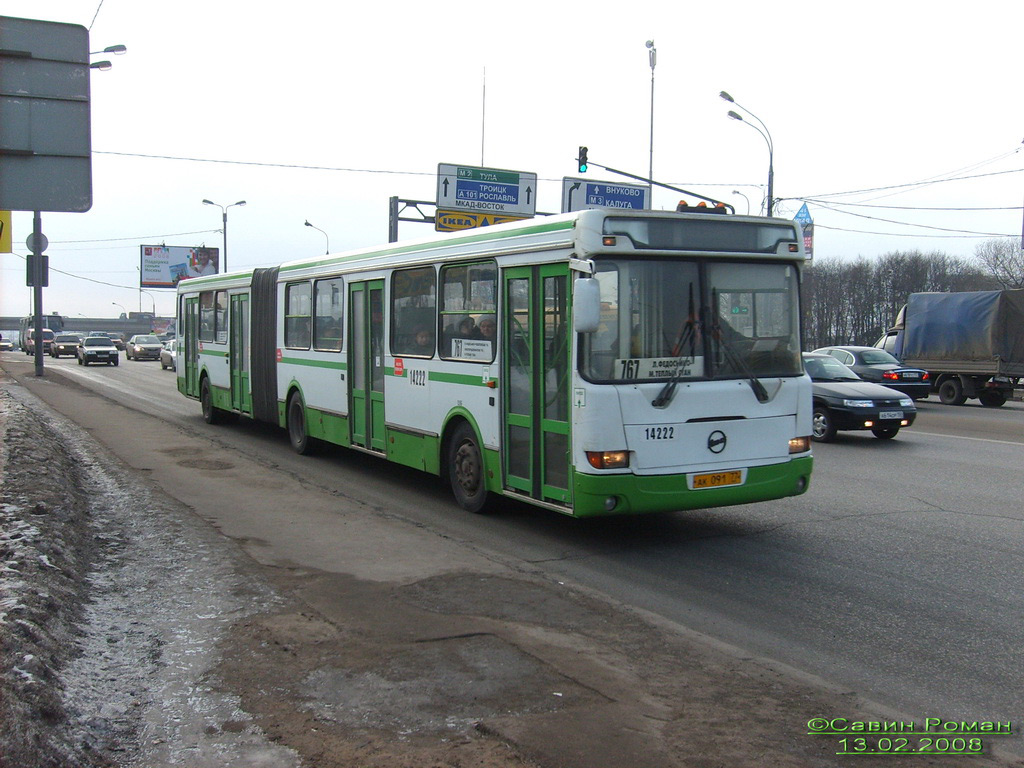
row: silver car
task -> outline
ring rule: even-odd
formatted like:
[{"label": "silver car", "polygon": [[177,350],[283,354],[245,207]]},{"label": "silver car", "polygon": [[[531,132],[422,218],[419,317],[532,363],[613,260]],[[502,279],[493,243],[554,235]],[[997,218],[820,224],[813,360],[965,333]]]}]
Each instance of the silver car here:
[{"label": "silver car", "polygon": [[133,360],[159,360],[161,351],[163,346],[157,336],[150,334],[133,335],[126,344],[126,358]]}]

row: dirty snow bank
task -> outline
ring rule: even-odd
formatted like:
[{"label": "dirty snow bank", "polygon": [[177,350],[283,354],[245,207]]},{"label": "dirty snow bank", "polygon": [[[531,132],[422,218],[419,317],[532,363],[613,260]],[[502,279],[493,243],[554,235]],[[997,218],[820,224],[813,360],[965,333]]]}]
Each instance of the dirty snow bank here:
[{"label": "dirty snow bank", "polygon": [[238,568],[237,551],[188,511],[150,486],[143,471],[125,469],[76,426],[46,409],[19,387],[0,388],[0,431],[4,436],[0,468],[0,768],[19,766],[220,766],[252,761],[266,766],[292,766],[300,764],[293,752],[268,742],[233,696],[217,690],[206,674],[218,662],[217,643],[233,621],[278,604],[267,588]]}]

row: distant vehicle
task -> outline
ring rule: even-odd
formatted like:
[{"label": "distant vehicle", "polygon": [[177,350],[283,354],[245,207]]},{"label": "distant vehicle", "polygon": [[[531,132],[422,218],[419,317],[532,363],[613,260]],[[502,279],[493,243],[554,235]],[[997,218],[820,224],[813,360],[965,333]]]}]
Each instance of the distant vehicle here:
[{"label": "distant vehicle", "polygon": [[65,333],[56,335],[52,344],[50,352],[51,356],[55,358],[59,358],[66,355],[70,357],[76,356],[77,349],[84,337],[76,333]]},{"label": "distant vehicle", "polygon": [[905,366],[891,354],[875,347],[855,346],[830,346],[812,350],[816,353],[827,354],[837,359],[855,372],[864,380],[880,384],[908,395],[915,400],[927,398],[932,390],[929,372],[919,368]]},{"label": "distant vehicle", "polygon": [[126,358],[133,360],[159,360],[162,348],[162,344],[156,336],[151,334],[131,336],[126,346]]},{"label": "distant vehicle", "polygon": [[106,336],[111,339],[117,349],[122,351],[126,351],[126,344],[121,334],[116,332],[104,332],[98,331],[91,334],[94,335]]},{"label": "distant vehicle", "polygon": [[90,336],[85,338],[77,348],[76,353],[79,365],[87,365],[102,362],[115,366],[119,365],[119,352],[107,336]]},{"label": "distant vehicle", "polygon": [[882,439],[893,439],[901,428],[913,425],[917,412],[913,400],[901,392],[860,379],[855,372],[830,355],[814,353],[803,353],[804,366],[812,381],[812,439],[818,442],[831,442],[839,430],[870,430],[875,437]]},{"label": "distant vehicle", "polygon": [[8,339],[0,339],[0,351],[11,351],[14,349],[14,345],[12,341]]},{"label": "distant vehicle", "polygon": [[[34,329],[27,329],[22,337],[24,341],[24,350],[27,355],[35,355]],[[55,337],[54,331],[48,328],[44,328],[42,335],[43,345],[42,349],[44,354],[48,354],[53,341]]]},{"label": "distant vehicle", "polygon": [[898,314],[894,326],[875,342],[875,346],[890,352],[906,364],[929,370],[933,389],[943,404],[961,405],[969,398],[977,398],[985,407],[998,407],[1003,405],[1024,376],[1024,335],[1020,332],[1024,321],[1024,289],[1010,290],[942,293],[938,292],[913,293]]},{"label": "distant vehicle", "polygon": [[167,369],[176,370],[176,340],[172,339],[165,342],[160,353],[161,368],[165,370]]}]

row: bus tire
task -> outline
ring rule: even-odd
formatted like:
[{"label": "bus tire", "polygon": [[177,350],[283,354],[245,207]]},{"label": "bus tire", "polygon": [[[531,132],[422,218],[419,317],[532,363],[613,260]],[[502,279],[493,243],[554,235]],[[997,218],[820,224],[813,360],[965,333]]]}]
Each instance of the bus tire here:
[{"label": "bus tire", "polygon": [[214,407],[212,401],[212,390],[207,377],[203,377],[200,388],[200,399],[203,417],[205,422],[209,424],[215,424],[220,422],[221,418],[220,410]]},{"label": "bus tire", "polygon": [[301,395],[295,391],[288,400],[287,415],[287,428],[290,442],[294,451],[300,455],[308,455],[314,452],[316,441],[307,434],[304,407]]},{"label": "bus tire", "polygon": [[483,511],[488,499],[488,493],[486,487],[485,470],[482,453],[475,433],[469,423],[463,422],[456,429],[449,443],[448,460],[448,473],[453,493],[459,506],[470,512],[479,513]]}]

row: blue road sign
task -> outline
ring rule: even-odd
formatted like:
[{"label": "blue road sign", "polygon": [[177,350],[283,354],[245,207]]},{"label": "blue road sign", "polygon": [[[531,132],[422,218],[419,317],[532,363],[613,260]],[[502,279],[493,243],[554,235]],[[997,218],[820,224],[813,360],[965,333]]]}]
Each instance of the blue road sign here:
[{"label": "blue road sign", "polygon": [[597,182],[577,178],[563,177],[562,212],[567,212],[591,208],[609,208],[641,210],[650,208],[650,189],[647,185],[619,183]]}]

